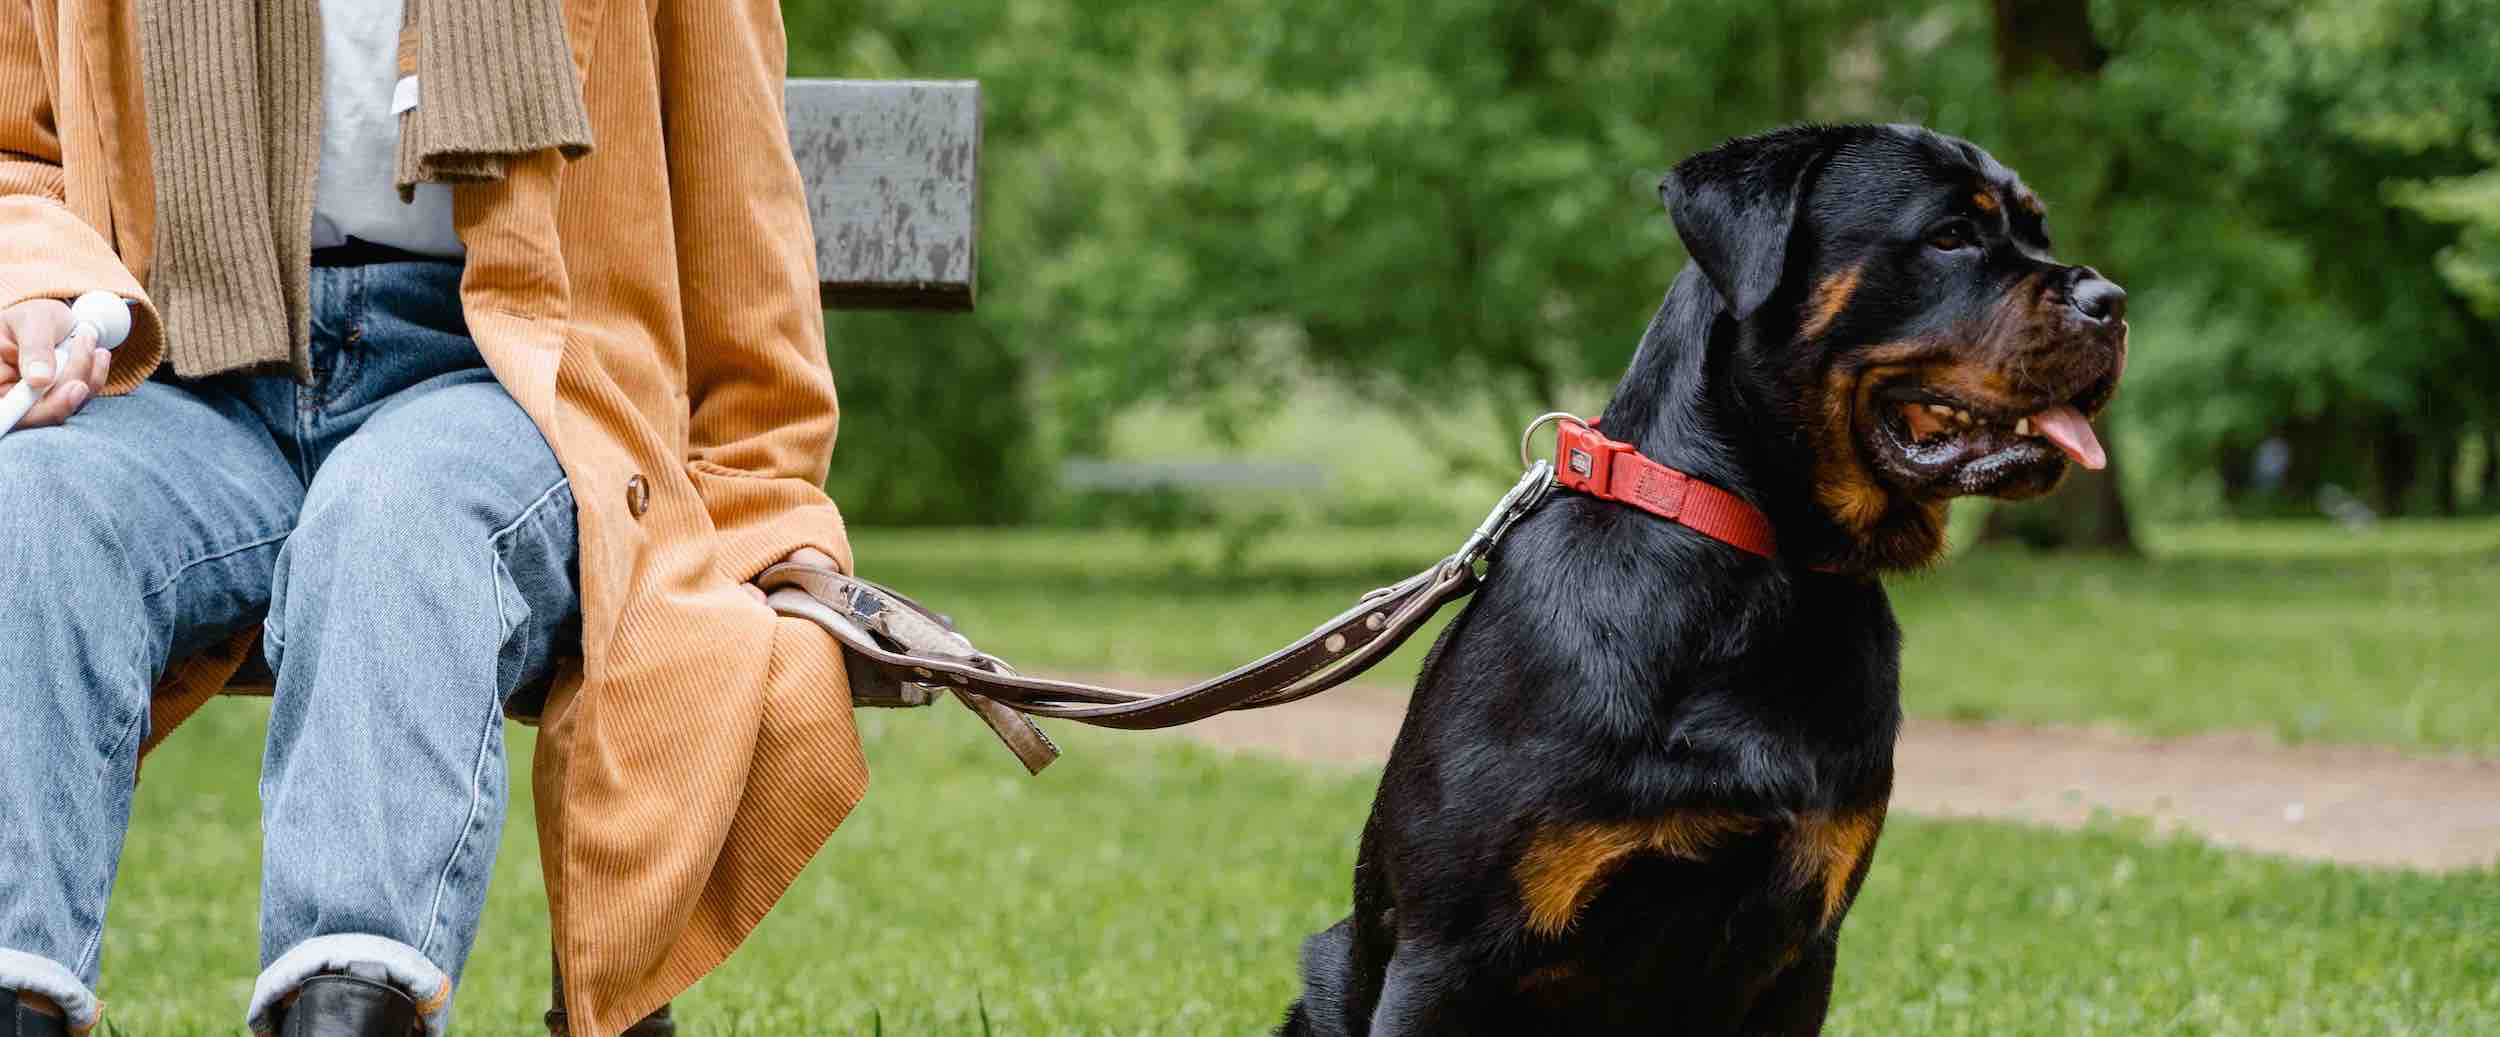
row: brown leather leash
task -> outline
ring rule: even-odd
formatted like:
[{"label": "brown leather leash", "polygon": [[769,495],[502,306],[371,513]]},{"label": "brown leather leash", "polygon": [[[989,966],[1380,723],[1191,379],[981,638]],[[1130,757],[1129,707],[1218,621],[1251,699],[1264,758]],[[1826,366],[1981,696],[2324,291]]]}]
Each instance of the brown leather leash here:
[{"label": "brown leather leash", "polygon": [[1465,596],[1478,586],[1478,566],[1508,528],[1542,501],[1553,483],[1551,464],[1538,459],[1458,550],[1405,580],[1366,593],[1353,606],[1285,647],[1219,676],[1160,694],[1025,675],[964,639],[941,614],[889,588],[818,565],[783,562],[764,571],[756,580],[780,615],[813,621],[845,646],[856,706],[919,707],[948,692],[982,718],[1031,773],[1039,773],[1060,751],[1029,717],[1050,717],[1127,730],[1169,728],[1225,712],[1287,704],[1336,687],[1379,663],[1448,603]]},{"label": "brown leather leash", "polygon": [[[1526,472],[1458,550],[1411,577],[1367,593],[1350,608],[1288,645],[1225,674],[1159,695],[1022,674],[961,636],[944,616],[891,589],[823,566],[786,562],[767,569],[755,580],[781,615],[813,621],[844,645],[855,706],[922,707],[949,693],[982,718],[1031,773],[1039,773],[1060,751],[1030,717],[1049,717],[1126,730],[1169,728],[1226,712],[1287,704],[1336,687],[1375,666],[1447,604],[1473,592],[1480,582],[1478,567],[1511,526],[1542,502],[1556,486],[1643,510],[1758,556],[1775,556],[1768,520],[1740,497],[1641,455],[1631,445],[1606,438],[1590,423],[1560,412],[1540,416],[1523,433],[1520,450]],[[1530,442],[1540,427],[1559,423],[1557,450],[1565,468],[1530,456]]]}]

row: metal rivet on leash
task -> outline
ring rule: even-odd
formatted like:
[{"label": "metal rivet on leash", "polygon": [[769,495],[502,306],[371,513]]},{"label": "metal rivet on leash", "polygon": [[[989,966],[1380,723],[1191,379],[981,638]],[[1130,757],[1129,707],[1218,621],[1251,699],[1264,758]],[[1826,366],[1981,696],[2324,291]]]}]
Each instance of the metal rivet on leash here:
[{"label": "metal rivet on leash", "polygon": [[1386,622],[1385,617],[1379,613],[1371,613],[1365,620],[1367,629],[1376,631],[1382,629]]},{"label": "metal rivet on leash", "polygon": [[1339,652],[1344,648],[1346,641],[1342,634],[1332,634],[1324,641],[1324,648],[1331,653]]}]

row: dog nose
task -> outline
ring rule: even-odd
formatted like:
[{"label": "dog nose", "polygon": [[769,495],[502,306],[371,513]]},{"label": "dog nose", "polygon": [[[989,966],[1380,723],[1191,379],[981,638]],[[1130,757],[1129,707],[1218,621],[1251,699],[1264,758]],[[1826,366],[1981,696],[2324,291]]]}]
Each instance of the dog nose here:
[{"label": "dog nose", "polygon": [[2103,277],[2096,271],[2088,267],[2079,268],[2079,278],[2068,291],[2070,305],[2087,320],[2100,323],[2122,320],[2125,316],[2127,293],[2120,285]]}]

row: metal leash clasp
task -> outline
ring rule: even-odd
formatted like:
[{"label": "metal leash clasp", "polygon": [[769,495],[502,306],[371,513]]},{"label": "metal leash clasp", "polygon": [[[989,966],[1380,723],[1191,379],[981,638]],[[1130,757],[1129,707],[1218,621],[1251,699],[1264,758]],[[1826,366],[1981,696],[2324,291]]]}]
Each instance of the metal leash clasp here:
[{"label": "metal leash clasp", "polygon": [[1554,467],[1550,461],[1531,457],[1529,447],[1535,432],[1546,424],[1559,421],[1581,423],[1579,418],[1565,412],[1553,412],[1538,417],[1526,428],[1521,441],[1521,461],[1526,470],[1518,482],[1506,493],[1453,557],[1460,565],[1470,568],[1484,559],[1512,526],[1544,500],[1554,484]]}]

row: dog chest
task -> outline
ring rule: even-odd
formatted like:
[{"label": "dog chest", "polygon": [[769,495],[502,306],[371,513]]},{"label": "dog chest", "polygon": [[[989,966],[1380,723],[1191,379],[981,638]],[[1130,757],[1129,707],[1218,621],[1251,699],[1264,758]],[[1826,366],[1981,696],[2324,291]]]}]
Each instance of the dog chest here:
[{"label": "dog chest", "polygon": [[1560,824],[1534,834],[1513,870],[1524,928],[1534,936],[1555,940],[1567,934],[1590,905],[1629,864],[1646,859],[1706,864],[1727,856],[1742,855],[1753,876],[1733,875],[1738,884],[1755,884],[1756,892],[1805,900],[1815,933],[1829,926],[1846,905],[1854,881],[1881,828],[1884,812],[1881,804],[1870,808],[1812,810],[1787,820],[1713,808],[1682,809],[1649,819]]}]

